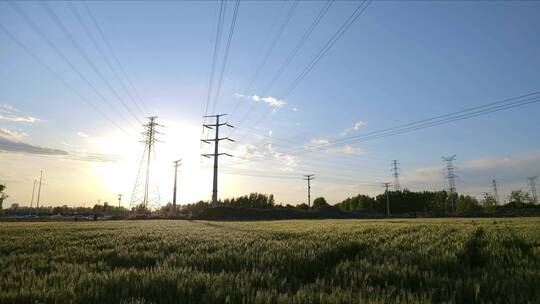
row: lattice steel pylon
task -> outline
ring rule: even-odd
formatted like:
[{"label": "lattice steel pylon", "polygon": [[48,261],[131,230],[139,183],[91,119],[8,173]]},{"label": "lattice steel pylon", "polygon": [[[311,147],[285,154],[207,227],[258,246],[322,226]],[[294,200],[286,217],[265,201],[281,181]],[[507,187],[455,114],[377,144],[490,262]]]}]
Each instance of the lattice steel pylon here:
[{"label": "lattice steel pylon", "polygon": [[449,191],[451,202],[451,211],[452,213],[456,213],[457,209],[456,202],[456,189],[455,180],[457,177],[454,172],[455,168],[452,162],[456,159],[456,155],[453,155],[449,157],[442,157],[443,161],[447,162],[446,163],[446,178],[448,179],[449,187]]},{"label": "lattice steel pylon", "polygon": [[160,206],[160,200],[159,189],[156,183],[152,183],[152,178],[151,173],[152,167],[151,163],[155,158],[155,143],[160,141],[156,137],[156,135],[161,134],[157,129],[157,127],[162,126],[156,122],[157,116],[148,117],[148,123],[143,125],[146,131],[142,132],[145,138],[141,141],[144,145],[144,149],[139,166],[137,176],[131,197],[130,206],[140,208],[144,210],[159,208]]}]

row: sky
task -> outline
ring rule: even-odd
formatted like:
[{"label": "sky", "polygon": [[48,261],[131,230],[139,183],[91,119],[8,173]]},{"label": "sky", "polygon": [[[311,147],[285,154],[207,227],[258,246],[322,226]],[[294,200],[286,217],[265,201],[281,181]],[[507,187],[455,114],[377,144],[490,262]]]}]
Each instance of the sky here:
[{"label": "sky", "polygon": [[[457,192],[478,196],[490,191],[493,178],[498,182],[500,198],[507,198],[511,190],[530,190],[526,176],[540,175],[539,104],[535,98],[540,86],[540,1],[374,1],[369,3],[350,1],[255,1],[227,2],[161,2],[149,1],[33,2],[0,2],[0,183],[7,184],[8,203],[30,204],[34,182],[43,170],[41,205],[90,206],[98,202],[117,202],[117,194],[123,194],[122,205],[128,207],[134,193],[141,193],[135,182],[144,150],[141,133],[148,116],[155,115],[161,125],[151,169],[151,190],[162,205],[172,200],[173,160],[183,159],[178,172],[178,202],[184,204],[212,198],[212,160],[201,157],[200,153],[213,153],[212,146],[200,143],[201,138],[213,137],[213,130],[202,132],[203,114],[227,113],[222,119],[236,128],[223,127],[220,133],[236,142],[220,142],[220,150],[234,156],[220,156],[219,193],[220,199],[256,192],[273,193],[278,203],[306,203],[306,184],[301,175],[315,174],[311,197],[325,196],[332,204],[359,193],[374,195],[383,192],[382,182],[393,182],[391,162],[398,159],[400,187],[415,190],[437,190],[447,188],[442,157],[456,155]],[[375,132],[527,94],[531,103],[429,127],[391,134]],[[221,7],[224,11],[220,36],[216,39]]]}]

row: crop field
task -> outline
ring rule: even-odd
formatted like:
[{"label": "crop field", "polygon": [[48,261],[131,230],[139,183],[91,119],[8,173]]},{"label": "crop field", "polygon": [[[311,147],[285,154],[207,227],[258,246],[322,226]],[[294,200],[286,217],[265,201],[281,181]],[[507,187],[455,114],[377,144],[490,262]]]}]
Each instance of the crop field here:
[{"label": "crop field", "polygon": [[427,303],[436,302],[471,303],[531,303],[540,301],[540,219],[510,219],[347,220],[248,222],[150,221],[8,223],[0,223],[0,303],[298,303]]}]

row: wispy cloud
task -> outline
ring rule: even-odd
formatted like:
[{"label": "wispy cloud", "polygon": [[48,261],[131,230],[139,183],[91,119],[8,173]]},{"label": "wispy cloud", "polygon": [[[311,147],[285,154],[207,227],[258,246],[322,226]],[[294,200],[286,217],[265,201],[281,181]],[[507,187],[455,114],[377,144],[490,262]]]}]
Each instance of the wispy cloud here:
[{"label": "wispy cloud", "polygon": [[43,147],[6,138],[0,137],[0,151],[6,152],[19,153],[31,154],[44,155],[59,155],[66,156],[70,154],[66,151],[58,149],[50,148]]},{"label": "wispy cloud", "polygon": [[114,155],[100,154],[96,153],[68,151],[60,149],[45,147],[21,141],[26,135],[23,133],[18,133],[4,128],[0,128],[0,152],[36,155],[43,156],[55,156],[64,159],[94,162],[112,162],[116,161],[120,158]]},{"label": "wispy cloud", "polygon": [[0,127],[0,138],[4,138],[5,139],[14,141],[18,141],[27,136],[27,134],[23,132],[14,131],[6,128]]},{"label": "wispy cloud", "polygon": [[19,110],[18,110],[12,106],[4,104],[3,104],[1,105],[0,106],[0,120],[6,120],[14,122],[34,123],[40,120],[35,117],[28,115],[24,115],[18,114]]},{"label": "wispy cloud", "polygon": [[238,98],[245,98],[247,99],[255,102],[264,103],[271,107],[274,111],[276,111],[280,108],[281,108],[287,104],[284,100],[274,97],[271,96],[263,97],[256,95],[247,95],[236,93],[233,95]]}]

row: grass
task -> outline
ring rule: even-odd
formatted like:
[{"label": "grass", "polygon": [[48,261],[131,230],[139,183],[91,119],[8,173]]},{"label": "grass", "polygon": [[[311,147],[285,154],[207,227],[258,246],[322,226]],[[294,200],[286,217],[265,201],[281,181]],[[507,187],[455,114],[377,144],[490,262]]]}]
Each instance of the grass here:
[{"label": "grass", "polygon": [[533,218],[501,219],[352,220],[245,222],[149,221],[14,223],[0,223],[0,303],[307,303],[412,303],[448,302],[459,303],[492,302],[532,303],[540,300],[540,219]]}]

